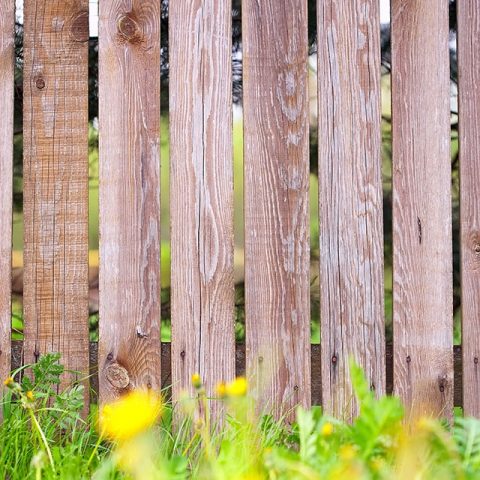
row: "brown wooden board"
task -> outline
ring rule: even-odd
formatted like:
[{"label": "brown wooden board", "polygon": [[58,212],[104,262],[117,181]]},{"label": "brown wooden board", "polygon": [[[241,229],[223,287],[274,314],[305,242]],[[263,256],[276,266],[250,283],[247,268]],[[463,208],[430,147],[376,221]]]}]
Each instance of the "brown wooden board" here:
[{"label": "brown wooden board", "polygon": [[242,13],[243,63],[244,150],[245,196],[245,278],[247,374],[263,409],[275,409],[276,414],[288,412],[295,404],[310,404],[310,316],[309,293],[309,216],[308,193],[309,188],[307,60],[308,52],[307,29],[307,2],[303,0],[244,0]]},{"label": "brown wooden board", "polygon": [[102,401],[109,401],[132,388],[160,388],[160,180],[160,0],[106,0],[99,3],[99,114],[100,136],[99,140],[100,172],[100,275],[99,279],[100,295],[99,359],[100,395]]},{"label": "brown wooden board", "polygon": [[235,373],[233,246],[233,194],[231,48],[231,0],[177,0],[169,4],[169,54],[170,76],[169,89],[170,151],[171,259],[172,324],[172,376],[174,397],[177,399],[183,390],[192,390],[191,378],[194,373],[199,373],[205,385],[208,395],[214,394],[218,382],[231,380]]},{"label": "brown wooden board", "polygon": [[451,217],[450,113],[448,3],[431,0],[416,2],[392,1],[392,87],[393,143],[393,260],[394,374],[394,390],[406,404],[410,416],[415,417],[422,414],[452,416],[453,398],[452,252]]},{"label": "brown wooden board", "polygon": [[15,4],[14,0],[3,0],[0,4],[0,109],[2,121],[0,123],[0,380],[5,379],[9,373],[10,369],[11,329],[11,269],[12,231],[12,203],[13,141],[13,98],[14,76],[14,12]]},{"label": "brown wooden board", "polygon": [[462,306],[463,379],[464,414],[480,417],[480,298],[480,0],[464,0],[457,2],[457,13],[458,30],[457,38],[458,58],[460,158],[461,208],[461,240]]},{"label": "brown wooden board", "polygon": [[379,394],[385,393],[384,332],[383,252],[381,153],[381,141],[379,4],[377,0],[340,2],[328,0],[317,2],[318,31],[318,123],[320,247],[320,292],[323,398],[323,403],[327,412],[351,420],[358,412],[349,376],[349,359],[353,359],[364,369],[372,388]]},{"label": "brown wooden board", "polygon": [[54,2],[43,0],[24,0],[24,170],[24,331],[25,339],[24,359],[26,363],[37,361],[39,355],[49,352],[59,352],[67,369],[81,373],[65,374],[63,384],[86,375],[88,367],[88,108],[88,0]]}]

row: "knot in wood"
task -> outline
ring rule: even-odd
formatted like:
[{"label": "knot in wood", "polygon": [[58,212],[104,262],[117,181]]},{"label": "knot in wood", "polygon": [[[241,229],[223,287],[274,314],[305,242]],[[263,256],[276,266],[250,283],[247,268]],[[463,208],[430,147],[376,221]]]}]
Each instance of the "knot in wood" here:
[{"label": "knot in wood", "polygon": [[82,11],[75,16],[72,21],[71,25],[71,29],[70,29],[72,37],[75,41],[80,43],[87,42],[89,38],[89,23],[88,12]]},{"label": "knot in wood", "polygon": [[443,394],[447,385],[447,375],[439,375],[438,378],[439,391]]},{"label": "knot in wood", "polygon": [[41,90],[44,89],[46,84],[44,78],[42,77],[38,77],[35,81],[35,85],[37,89]]},{"label": "knot in wood", "polygon": [[121,36],[125,38],[128,42],[132,43],[136,43],[141,41],[141,31],[139,26],[135,19],[129,15],[125,15],[119,18],[118,25],[118,30]]},{"label": "knot in wood", "polygon": [[117,363],[113,363],[106,368],[105,374],[107,379],[115,388],[119,389],[123,389],[127,388],[130,382],[129,376],[127,370],[123,367]]},{"label": "knot in wood", "polygon": [[468,240],[468,245],[471,250],[476,257],[480,257],[480,232],[475,230],[469,233]]}]

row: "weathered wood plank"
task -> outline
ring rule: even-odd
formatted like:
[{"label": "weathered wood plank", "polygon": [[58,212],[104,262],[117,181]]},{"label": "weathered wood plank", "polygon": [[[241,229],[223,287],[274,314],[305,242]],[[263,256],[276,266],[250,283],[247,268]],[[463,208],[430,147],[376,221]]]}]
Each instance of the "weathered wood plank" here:
[{"label": "weathered wood plank", "polygon": [[309,405],[310,399],[309,227],[308,206],[309,177],[308,160],[307,27],[307,5],[305,0],[244,0],[243,5],[243,44],[245,212],[245,278],[247,374],[263,408],[274,408],[277,414],[288,411],[296,404]]},{"label": "weathered wood plank", "polygon": [[233,172],[232,139],[231,44],[231,0],[178,0],[169,4],[169,46],[170,80],[169,85],[170,153],[171,258],[172,326],[172,376],[174,399],[183,391],[192,389],[191,376],[196,372],[200,374],[209,394],[213,394],[218,381],[231,381],[235,373],[233,245]]},{"label": "weathered wood plank", "polygon": [[0,3],[0,110],[2,117],[0,125],[0,223],[1,227],[0,236],[0,379],[5,379],[8,375],[10,370],[11,328],[11,263],[12,237],[12,203],[13,141],[13,98],[14,76],[14,13],[15,5],[14,0],[5,0]]},{"label": "weathered wood plank", "polygon": [[[45,0],[25,0],[24,7],[24,277],[25,362],[31,363],[45,352],[60,352],[67,369],[80,372],[80,377],[87,373],[88,357],[88,89],[88,0],[56,2]],[[67,374],[64,383],[71,381],[77,375]]]},{"label": "weathered wood plank", "polygon": [[99,47],[100,194],[100,297],[99,360],[100,394],[102,402],[112,400],[128,389],[142,387],[160,389],[160,185],[159,181],[160,87],[160,0],[114,0],[100,2],[99,21]]},{"label": "weathered wood plank", "polygon": [[460,155],[461,207],[461,236],[462,308],[463,379],[464,414],[480,417],[480,348],[479,344],[480,332],[480,154],[480,0],[464,0],[457,2],[458,34],[457,38],[458,54]]},{"label": "weathered wood plank", "polygon": [[349,358],[352,358],[364,368],[372,388],[379,394],[385,393],[384,331],[383,254],[381,152],[381,138],[379,8],[378,0],[339,2],[328,0],[317,2],[318,29],[318,111],[320,251],[320,289],[323,401],[326,412],[352,420],[358,412],[349,377]]},{"label": "weathered wood plank", "polygon": [[392,101],[393,129],[393,234],[394,256],[393,260],[394,342],[394,390],[406,404],[410,415],[430,414],[451,417],[453,404],[452,309],[451,177],[450,150],[449,98],[448,3],[435,0],[412,2],[392,0]]}]

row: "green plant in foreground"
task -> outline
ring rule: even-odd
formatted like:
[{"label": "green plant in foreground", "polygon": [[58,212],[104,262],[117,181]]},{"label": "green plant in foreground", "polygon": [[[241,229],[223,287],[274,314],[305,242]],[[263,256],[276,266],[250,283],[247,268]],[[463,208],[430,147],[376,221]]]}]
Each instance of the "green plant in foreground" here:
[{"label": "green plant in foreground", "polygon": [[480,479],[480,420],[457,417],[452,427],[434,419],[423,418],[414,424],[405,425],[402,405],[396,397],[375,398],[360,368],[352,364],[349,370],[359,404],[359,415],[352,424],[324,415],[319,407],[297,409],[295,422],[291,425],[270,415],[258,415],[254,401],[247,393],[248,386],[244,378],[218,385],[215,399],[208,398],[200,376],[192,377],[195,393],[193,397],[186,395],[174,409],[157,394],[135,391],[102,409],[99,415],[94,414],[86,421],[82,419],[83,394],[82,385],[74,385],[59,394],[58,387],[63,370],[57,354],[43,356],[36,365],[17,371],[5,383],[8,388],[3,401],[4,421],[0,428],[0,478],[19,479],[172,479],[252,480],[376,479]]}]

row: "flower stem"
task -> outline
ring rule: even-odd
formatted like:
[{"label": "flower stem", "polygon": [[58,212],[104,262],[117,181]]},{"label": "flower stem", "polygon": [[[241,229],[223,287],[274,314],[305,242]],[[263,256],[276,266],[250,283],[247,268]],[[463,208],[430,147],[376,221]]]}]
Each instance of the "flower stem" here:
[{"label": "flower stem", "polygon": [[32,421],[35,426],[44,446],[52,468],[53,472],[56,473],[56,472],[52,455],[51,451],[49,447],[48,442],[40,425],[37,420],[33,411],[29,407],[28,411]]}]

